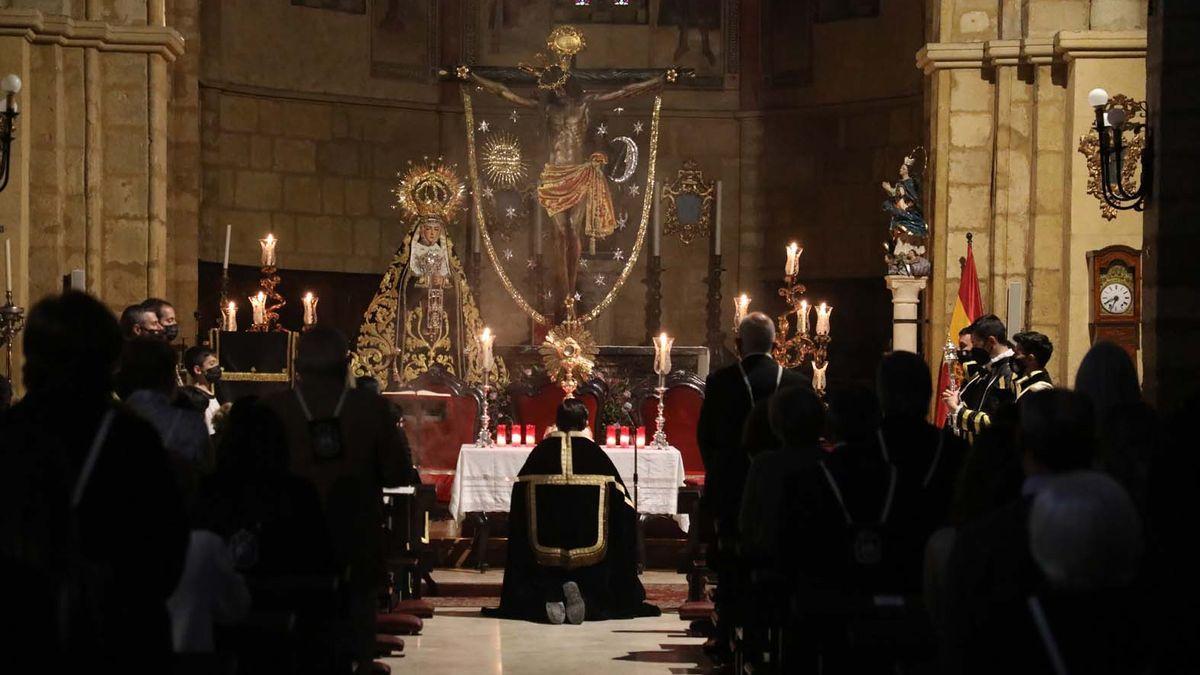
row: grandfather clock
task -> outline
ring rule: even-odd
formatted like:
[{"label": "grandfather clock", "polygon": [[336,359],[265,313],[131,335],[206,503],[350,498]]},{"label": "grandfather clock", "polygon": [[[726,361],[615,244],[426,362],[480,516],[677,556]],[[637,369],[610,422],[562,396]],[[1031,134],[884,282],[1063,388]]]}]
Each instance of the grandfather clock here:
[{"label": "grandfather clock", "polygon": [[1139,345],[1139,328],[1141,317],[1141,251],[1121,244],[1086,253],[1090,270],[1091,290],[1090,334],[1093,343],[1103,340],[1113,342],[1123,347],[1136,364],[1136,355]]}]

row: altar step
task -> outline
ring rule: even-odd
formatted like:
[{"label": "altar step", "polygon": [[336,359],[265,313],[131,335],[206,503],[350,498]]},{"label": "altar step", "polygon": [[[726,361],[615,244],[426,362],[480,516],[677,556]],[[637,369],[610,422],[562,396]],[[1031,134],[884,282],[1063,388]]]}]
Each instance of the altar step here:
[{"label": "altar step", "polygon": [[[438,586],[438,596],[425,598],[436,608],[453,608],[494,607],[498,605],[503,579],[503,570],[494,568],[481,572],[472,569],[454,568],[439,568],[432,571],[432,575]],[[665,612],[677,611],[686,600],[687,584],[684,576],[673,571],[648,570],[640,576],[647,593],[647,601],[660,607]]]}]

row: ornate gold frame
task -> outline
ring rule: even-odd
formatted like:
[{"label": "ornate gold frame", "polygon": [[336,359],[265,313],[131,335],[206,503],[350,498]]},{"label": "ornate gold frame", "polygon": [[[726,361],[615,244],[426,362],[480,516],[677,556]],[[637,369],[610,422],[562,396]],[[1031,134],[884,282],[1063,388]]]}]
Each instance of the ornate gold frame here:
[{"label": "ornate gold frame", "polygon": [[[662,201],[665,208],[663,234],[669,236],[677,234],[684,244],[689,244],[699,237],[709,237],[711,229],[713,208],[715,197],[715,182],[706,180],[697,162],[689,159],[684,161],[682,168],[678,170],[675,181],[671,183],[664,183],[662,187]],[[677,198],[684,195],[695,196],[701,200],[699,220],[693,223],[679,223]]]},{"label": "ornate gold frame", "polygon": [[[1139,101],[1117,93],[1111,97],[1106,109],[1122,108],[1127,114],[1126,128],[1131,132],[1131,139],[1124,144],[1128,154],[1122,161],[1122,170],[1119,179],[1122,185],[1128,185],[1141,166],[1141,158],[1146,139],[1146,121],[1147,101]],[[1077,151],[1085,156],[1088,170],[1087,192],[1100,202],[1100,211],[1103,218],[1110,221],[1116,219],[1116,210],[1104,200],[1099,152],[1099,139],[1094,128],[1090,129],[1080,140]]]}]

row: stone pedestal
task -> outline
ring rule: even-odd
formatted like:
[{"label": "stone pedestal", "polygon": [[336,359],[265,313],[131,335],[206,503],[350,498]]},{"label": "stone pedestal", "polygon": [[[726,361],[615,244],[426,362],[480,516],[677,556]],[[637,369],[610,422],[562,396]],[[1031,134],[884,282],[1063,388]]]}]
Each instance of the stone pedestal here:
[{"label": "stone pedestal", "polygon": [[918,305],[921,291],[926,288],[927,277],[912,277],[900,275],[886,275],[885,282],[892,293],[893,311],[893,328],[892,351],[902,350],[917,353]]}]

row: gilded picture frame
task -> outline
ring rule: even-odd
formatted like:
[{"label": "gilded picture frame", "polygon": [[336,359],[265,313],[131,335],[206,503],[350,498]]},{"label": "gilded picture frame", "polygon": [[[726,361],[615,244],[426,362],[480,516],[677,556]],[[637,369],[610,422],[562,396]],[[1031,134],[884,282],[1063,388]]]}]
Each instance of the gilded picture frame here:
[{"label": "gilded picture frame", "polygon": [[716,189],[715,182],[706,179],[697,162],[689,159],[684,161],[683,166],[678,171],[674,181],[663,183],[661,191],[661,207],[663,211],[663,235],[668,236],[678,236],[683,244],[689,244],[699,238],[706,238],[710,236],[713,222]]}]

